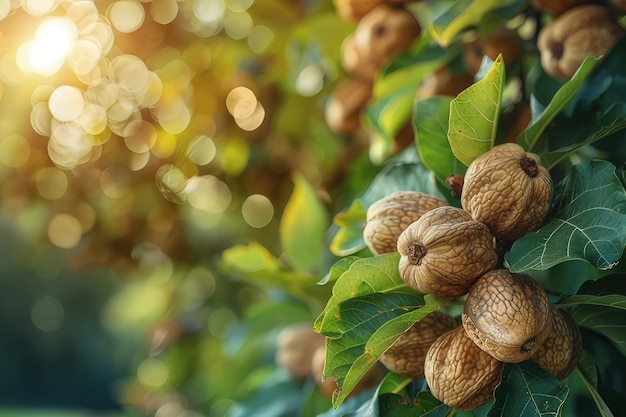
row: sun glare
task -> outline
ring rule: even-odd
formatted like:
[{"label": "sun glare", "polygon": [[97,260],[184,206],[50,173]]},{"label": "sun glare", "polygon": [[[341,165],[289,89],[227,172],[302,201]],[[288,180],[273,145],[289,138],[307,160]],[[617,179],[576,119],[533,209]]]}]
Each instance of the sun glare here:
[{"label": "sun glare", "polygon": [[63,65],[67,56],[71,51],[77,38],[77,29],[73,21],[67,17],[54,17],[48,19],[41,24],[37,30],[33,40],[24,44],[19,48],[17,57],[18,65],[23,71],[34,72],[46,76],[54,75]]}]

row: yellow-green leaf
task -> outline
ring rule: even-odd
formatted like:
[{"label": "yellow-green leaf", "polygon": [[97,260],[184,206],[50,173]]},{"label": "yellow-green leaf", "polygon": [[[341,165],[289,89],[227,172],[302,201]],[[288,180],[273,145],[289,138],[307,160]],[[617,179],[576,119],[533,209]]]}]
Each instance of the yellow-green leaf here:
[{"label": "yellow-green leaf", "polygon": [[329,224],[328,214],[310,183],[301,174],[295,174],[294,179],[294,188],[282,215],[280,226],[280,238],[283,250],[287,256],[288,261],[297,269],[304,271],[314,270],[318,263],[324,244],[324,235]]},{"label": "yellow-green leaf", "polygon": [[453,153],[460,162],[467,166],[478,156],[490,149],[493,145],[496,137],[498,121],[500,115],[502,100],[502,93],[505,77],[505,71],[504,62],[500,54],[484,78],[461,92],[450,104],[450,115],[448,131],[448,138]]}]

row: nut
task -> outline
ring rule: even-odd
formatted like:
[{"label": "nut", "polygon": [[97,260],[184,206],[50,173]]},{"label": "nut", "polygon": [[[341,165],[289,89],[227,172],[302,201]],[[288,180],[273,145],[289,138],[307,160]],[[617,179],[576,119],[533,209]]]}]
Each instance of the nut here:
[{"label": "nut", "polygon": [[311,324],[307,323],[288,326],[279,333],[277,343],[277,348],[275,358],[277,365],[287,370],[292,377],[297,380],[303,380],[311,375],[311,359],[314,353],[324,342],[324,336],[314,332]]},{"label": "nut", "polygon": [[362,18],[354,32],[355,47],[366,62],[374,64],[377,72],[387,65],[391,59],[408,50],[414,41],[421,33],[421,29],[414,15],[402,8],[393,7],[385,4],[381,4],[373,9]]},{"label": "nut", "polygon": [[[315,351],[311,360],[312,376],[322,394],[327,398],[331,399],[334,391],[338,388],[337,380],[333,377],[329,377],[323,380],[323,373],[326,356],[326,349],[323,344]],[[370,389],[378,385],[385,375],[385,368],[378,362],[372,366],[357,384],[347,397],[351,397]]]},{"label": "nut", "polygon": [[503,367],[503,363],[497,360],[479,348],[466,334],[461,325],[439,337],[432,345],[426,355],[424,367],[425,379],[433,395],[445,404],[459,410],[469,410],[479,407],[492,399],[494,390],[500,380]]},{"label": "nut", "polygon": [[358,48],[356,43],[354,34],[349,34],[344,40],[341,47],[341,52],[342,66],[351,77],[369,83],[375,78],[379,68],[379,64],[377,62],[373,62],[367,59],[367,51],[363,51]]},{"label": "nut", "polygon": [[534,361],[541,367],[555,376],[560,380],[565,379],[573,370],[577,366],[582,350],[582,339],[579,327],[568,312],[563,309],[553,307],[550,309],[551,327],[551,331],[548,337],[531,358]]},{"label": "nut", "polygon": [[369,206],[367,210],[366,219],[363,229],[363,237],[366,244],[374,255],[395,252],[397,248],[397,241],[400,234],[413,222],[432,209],[447,205],[443,200],[420,192],[410,191],[396,191],[378,200]]},{"label": "nut", "polygon": [[416,97],[418,99],[423,99],[435,96],[443,95],[446,96],[456,96],[474,83],[474,79],[473,75],[464,72],[460,73],[452,73],[448,67],[442,67],[424,78],[417,92]]},{"label": "nut", "polygon": [[465,44],[463,54],[463,63],[468,72],[473,75],[477,73],[481,67],[484,56],[488,57],[494,62],[500,53],[504,60],[505,65],[507,68],[520,59],[523,49],[522,40],[517,31],[504,26],[500,26],[486,36],[477,38],[472,41]]},{"label": "nut", "polygon": [[360,115],[361,111],[366,105],[371,96],[371,84],[358,80],[347,79],[336,86],[325,107],[325,120],[330,129],[336,133],[341,134],[348,134],[353,132],[360,127]]},{"label": "nut", "polygon": [[486,225],[472,219],[468,213],[456,207],[444,206],[430,211],[406,228],[398,239],[397,249],[401,256],[399,263],[399,272],[405,283],[419,292],[436,294],[446,297],[454,298],[466,293],[477,278],[496,265],[497,255],[494,249],[494,240]]},{"label": "nut", "polygon": [[539,348],[549,335],[551,324],[549,313],[550,307],[546,293],[539,283],[528,275],[514,274],[505,269],[497,269],[487,273],[477,280],[468,293],[462,316],[463,325],[469,337],[483,350],[502,362],[516,363],[529,359]]},{"label": "nut", "polygon": [[574,7],[578,6],[582,4],[590,3],[591,0],[531,0],[531,6],[536,9],[542,11],[547,12],[555,16],[559,16],[568,10]]},{"label": "nut", "polygon": [[573,8],[564,13],[543,28],[539,34],[537,44],[540,54],[541,64],[546,73],[561,81],[567,81],[572,77],[586,57],[597,57],[608,52],[612,47],[624,34],[624,30],[617,22],[613,13],[608,9],[602,6],[594,4],[589,4]]},{"label": "nut", "polygon": [[461,199],[462,207],[477,221],[485,223],[495,237],[504,240],[513,240],[537,229],[543,222],[550,208],[553,186],[550,174],[541,164],[537,154],[525,152],[521,146],[515,143],[505,143],[496,146],[476,158],[467,169],[465,176]]},{"label": "nut", "polygon": [[339,16],[345,20],[353,22],[357,22],[365,15],[378,5],[382,4],[385,0],[333,0],[333,3]]},{"label": "nut", "polygon": [[416,323],[400,336],[386,352],[381,356],[379,360],[388,370],[405,377],[415,379],[420,379],[424,378],[424,359],[428,350],[434,341],[444,333],[457,327],[455,320],[450,316],[442,312],[436,311],[431,313]]}]

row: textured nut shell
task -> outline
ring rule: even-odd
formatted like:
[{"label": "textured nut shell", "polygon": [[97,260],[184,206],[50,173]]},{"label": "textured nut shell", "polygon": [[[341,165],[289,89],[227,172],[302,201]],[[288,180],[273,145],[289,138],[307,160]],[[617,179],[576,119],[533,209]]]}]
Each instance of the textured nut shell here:
[{"label": "textured nut shell", "polygon": [[551,323],[551,331],[548,337],[531,358],[534,361],[541,367],[555,376],[560,380],[565,379],[574,369],[577,365],[579,361],[582,349],[582,339],[579,327],[567,311],[559,308],[552,307],[550,311]]},{"label": "textured nut shell", "polygon": [[473,75],[477,73],[482,63],[484,56],[488,56],[491,60],[495,61],[499,54],[502,54],[505,64],[507,68],[520,58],[523,46],[521,38],[516,30],[508,28],[504,26],[500,26],[493,31],[487,36],[478,38],[465,44],[463,52],[463,59],[464,67]]},{"label": "textured nut shell", "polygon": [[344,40],[341,48],[342,66],[352,78],[368,82],[372,82],[378,70],[378,64],[367,60],[364,52],[358,49],[355,41],[354,34],[349,34]]},{"label": "textured nut shell", "polygon": [[325,119],[330,129],[339,134],[347,134],[356,130],[360,125],[360,113],[368,101],[371,97],[371,84],[358,80],[347,79],[337,85],[325,107]]},{"label": "textured nut shell", "polygon": [[547,12],[551,13],[555,16],[559,16],[568,10],[579,5],[592,2],[590,0],[531,0],[531,4],[533,8]]},{"label": "textured nut shell", "polygon": [[[461,209],[450,206],[444,206],[430,211],[406,228],[398,239],[397,249],[401,256],[399,263],[399,272],[405,283],[419,292],[435,294],[453,298],[465,294],[478,277],[495,266],[497,261],[493,237],[485,225],[472,219],[468,213]],[[415,256],[416,251],[422,251],[421,256]]]},{"label": "textured nut shell", "polygon": [[342,18],[349,21],[357,22],[365,15],[377,6],[383,3],[385,0],[333,0],[333,3],[337,11],[337,14]]},{"label": "textured nut shell", "polygon": [[408,11],[402,8],[396,8],[386,4],[380,4],[362,18],[354,32],[354,39],[356,48],[366,61],[375,64],[378,71],[384,67],[392,58],[408,50],[415,39],[419,36],[421,29],[415,17]]},{"label": "textured nut shell", "polygon": [[[553,186],[550,174],[541,164],[538,155],[525,152],[521,146],[515,143],[505,143],[494,147],[476,158],[470,165],[466,171],[461,199],[463,208],[476,220],[486,224],[495,237],[504,240],[513,240],[537,229],[543,222],[549,210],[552,196]],[[538,173],[533,177],[529,176],[522,167],[522,162],[534,161]]]},{"label": "textured nut shell", "polygon": [[435,340],[443,334],[457,327],[455,320],[450,316],[441,312],[436,311],[431,313],[416,323],[398,338],[394,343],[378,360],[389,370],[404,377],[415,379],[422,379],[424,376],[424,361],[427,351]]},{"label": "textured nut shell", "polygon": [[315,351],[324,344],[324,336],[314,332],[311,324],[307,323],[305,324],[298,324],[287,327],[279,333],[277,341],[277,348],[275,358],[277,365],[287,370],[294,379],[301,380],[307,377],[311,374],[311,359]]},{"label": "textured nut shell", "polygon": [[493,399],[493,391],[500,381],[503,364],[477,347],[467,336],[461,325],[439,337],[432,345],[428,351],[425,360],[425,378],[432,394],[446,405],[461,410],[475,409]]},{"label": "textured nut shell", "polygon": [[397,241],[399,236],[408,226],[430,210],[447,205],[447,202],[440,199],[420,192],[410,191],[396,191],[378,200],[369,206],[367,210],[366,219],[363,229],[363,236],[365,242],[373,254],[391,253],[397,251]]},{"label": "textured nut shell", "polygon": [[537,43],[540,53],[541,64],[544,70],[555,78],[565,81],[570,79],[586,57],[595,57],[605,54],[617,41],[625,33],[623,28],[617,23],[612,12],[602,6],[594,4],[589,4],[572,8],[544,27],[539,34]]},{"label": "textured nut shell", "polygon": [[502,362],[517,363],[530,358],[547,338],[551,328],[549,311],[550,307],[546,293],[539,283],[529,276],[521,274],[513,274],[504,269],[497,269],[487,273],[477,280],[468,293],[462,315],[463,325],[468,335],[480,348]]}]

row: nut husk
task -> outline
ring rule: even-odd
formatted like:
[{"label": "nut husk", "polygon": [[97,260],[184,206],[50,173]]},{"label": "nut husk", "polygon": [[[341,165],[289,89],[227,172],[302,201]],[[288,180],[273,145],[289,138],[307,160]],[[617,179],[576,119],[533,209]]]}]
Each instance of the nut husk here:
[{"label": "nut husk", "polygon": [[539,34],[537,44],[540,54],[541,64],[546,73],[561,81],[567,81],[572,77],[586,57],[597,57],[608,52],[617,41],[626,32],[617,22],[614,15],[609,9],[597,4],[586,4],[568,10],[543,28]]},{"label": "nut husk", "polygon": [[360,127],[360,116],[361,112],[371,97],[371,84],[359,80],[347,79],[337,85],[334,90],[325,106],[325,120],[330,129],[334,132],[340,134],[348,134],[352,133]]},{"label": "nut husk", "polygon": [[475,75],[480,69],[484,56],[488,57],[494,62],[501,53],[507,68],[520,59],[523,49],[522,40],[517,31],[501,25],[486,36],[480,36],[464,45],[463,58],[464,66],[470,74]]},{"label": "nut husk", "polygon": [[277,365],[287,370],[292,377],[297,380],[302,380],[311,375],[311,359],[315,351],[324,344],[324,336],[314,332],[312,324],[308,323],[289,325],[279,333],[277,341],[277,349],[275,355],[275,360]]},{"label": "nut husk", "polygon": [[560,380],[565,379],[574,369],[578,364],[582,350],[582,339],[580,330],[577,324],[568,312],[562,308],[551,307],[550,311],[551,325],[551,331],[548,337],[531,358],[534,361],[542,368],[548,371]]},{"label": "nut husk", "polygon": [[444,333],[457,327],[455,320],[449,315],[439,311],[435,311],[418,321],[399,337],[393,344],[378,360],[389,370],[404,377],[415,379],[419,379],[424,378],[424,361],[427,351],[435,340]]},{"label": "nut husk", "polygon": [[397,248],[397,241],[399,236],[409,225],[434,208],[446,206],[447,202],[424,193],[413,191],[396,191],[376,201],[367,208],[366,221],[363,227],[363,237],[366,244],[374,255],[395,252]]},{"label": "nut husk", "polygon": [[461,199],[462,206],[475,220],[485,223],[495,237],[504,240],[513,240],[537,229],[543,222],[549,210],[553,191],[552,179],[547,169],[542,166],[539,158],[536,154],[524,151],[522,147],[515,143],[505,143],[496,146],[476,158],[467,169],[465,176]]},{"label": "nut husk", "polygon": [[455,298],[466,293],[478,277],[495,266],[497,261],[497,255],[494,248],[494,240],[486,225],[472,219],[468,213],[461,209],[450,206],[444,206],[430,211],[406,228],[398,239],[397,249],[401,256],[399,263],[399,272],[405,283],[419,292],[435,294],[451,298]]},{"label": "nut husk", "polygon": [[493,391],[500,381],[503,364],[479,348],[467,335],[463,327],[459,326],[439,337],[432,345],[426,355],[424,368],[426,381],[433,395],[445,404],[459,410],[469,410],[482,406],[493,398]]},{"label": "nut husk", "polygon": [[421,32],[421,28],[414,15],[405,9],[391,6],[386,4],[381,4],[373,9],[362,18],[356,28],[353,35],[356,49],[365,62],[374,64],[377,72],[387,65],[391,59],[402,53],[407,51]]},{"label": "nut husk", "polygon": [[550,305],[545,291],[538,282],[528,275],[512,273],[505,269],[496,269],[485,274],[477,280],[468,293],[462,315],[462,323],[468,335],[481,349],[502,362],[517,363],[529,359],[539,348],[547,338],[551,329],[551,322],[549,313]]}]

